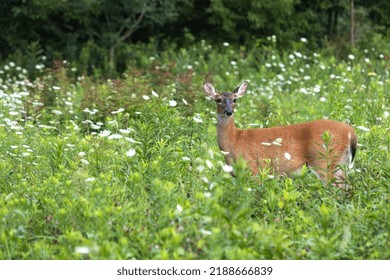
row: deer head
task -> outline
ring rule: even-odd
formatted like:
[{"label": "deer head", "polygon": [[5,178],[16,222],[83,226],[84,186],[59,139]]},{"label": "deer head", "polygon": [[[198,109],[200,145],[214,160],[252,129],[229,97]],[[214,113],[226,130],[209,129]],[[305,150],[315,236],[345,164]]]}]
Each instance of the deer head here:
[{"label": "deer head", "polygon": [[239,86],[232,92],[227,92],[217,93],[214,87],[211,83],[207,82],[203,83],[203,88],[207,96],[213,99],[217,104],[217,112],[218,116],[223,117],[230,117],[233,115],[236,102],[238,98],[243,96],[248,86],[248,82],[246,81]]}]

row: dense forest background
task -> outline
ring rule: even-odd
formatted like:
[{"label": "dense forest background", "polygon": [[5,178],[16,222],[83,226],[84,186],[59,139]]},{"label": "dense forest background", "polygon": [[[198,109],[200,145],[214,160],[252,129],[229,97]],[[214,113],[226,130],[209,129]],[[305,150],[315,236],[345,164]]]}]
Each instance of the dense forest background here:
[{"label": "dense forest background", "polygon": [[389,38],[390,14],[390,0],[264,0],[260,1],[244,0],[117,0],[3,0],[0,3],[0,63],[11,61],[25,65],[37,65],[44,58],[44,63],[50,66],[54,61],[65,59],[74,63],[81,74],[92,74],[97,68],[104,74],[115,75],[126,70],[128,58],[136,58],[144,47],[153,48],[157,51],[168,48],[187,47],[201,40],[217,45],[224,42],[249,48],[272,43],[271,37],[278,41],[277,47],[281,49],[293,48],[295,43],[302,38],[307,39],[307,46],[314,49],[319,48],[326,49],[340,56],[348,54],[354,47],[381,46],[381,42]]}]

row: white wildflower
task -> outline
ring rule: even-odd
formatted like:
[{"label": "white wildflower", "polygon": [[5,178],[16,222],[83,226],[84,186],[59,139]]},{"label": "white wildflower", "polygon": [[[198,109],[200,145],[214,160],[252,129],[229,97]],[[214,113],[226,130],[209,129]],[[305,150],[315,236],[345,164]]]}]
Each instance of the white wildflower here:
[{"label": "white wildflower", "polygon": [[109,138],[107,139],[111,139],[109,140],[114,139],[119,139],[123,138],[123,136],[119,134],[113,134],[107,137]]},{"label": "white wildflower", "polygon": [[193,120],[198,123],[202,123],[203,121],[199,115],[195,116],[194,115]]},{"label": "white wildflower", "polygon": [[79,161],[82,163],[86,165],[89,165],[89,161],[83,158]]},{"label": "white wildflower", "polygon": [[192,160],[188,157],[182,157],[182,160],[185,161],[189,161]]},{"label": "white wildflower", "polygon": [[112,133],[108,130],[104,130],[100,132],[99,135],[101,137],[106,137],[110,135]]},{"label": "white wildflower", "polygon": [[308,92],[306,88],[301,88],[300,91],[301,93],[308,94]]},{"label": "white wildflower", "polygon": [[183,208],[178,204],[176,207],[176,208],[178,212],[182,212],[183,210]]},{"label": "white wildflower", "polygon": [[151,98],[149,96],[145,95],[143,95],[143,99],[145,100],[149,100]]},{"label": "white wildflower", "polygon": [[134,140],[134,139],[129,137],[125,137],[126,140],[132,143],[136,143],[138,144],[141,142]]},{"label": "white wildflower", "polygon": [[91,129],[96,130],[98,130],[102,127],[100,126],[95,124],[91,124]]},{"label": "white wildflower", "polygon": [[291,155],[287,152],[285,152],[284,156],[287,160],[291,160]]},{"label": "white wildflower", "polygon": [[119,132],[123,134],[127,134],[131,133],[132,130],[130,129],[120,129]]},{"label": "white wildflower", "polygon": [[202,165],[198,165],[200,166],[197,166],[196,170],[197,168],[197,171],[202,172],[204,171],[205,167]]},{"label": "white wildflower", "polygon": [[348,57],[348,59],[353,60],[355,59],[355,56],[353,54],[349,54]]},{"label": "white wildflower", "polygon": [[113,111],[112,110],[111,114],[117,114],[122,112],[126,109],[122,108],[117,109],[119,110]]},{"label": "white wildflower", "polygon": [[130,149],[126,152],[126,156],[131,157],[133,157],[135,155],[136,151],[134,149]]},{"label": "white wildflower", "polygon": [[33,101],[32,104],[34,106],[44,106],[44,103],[37,101]]},{"label": "white wildflower", "polygon": [[80,254],[89,254],[90,252],[90,248],[86,246],[79,246],[75,248],[75,253]]},{"label": "white wildflower", "polygon": [[293,54],[297,57],[302,58],[302,54],[300,52],[296,52]]},{"label": "white wildflower", "polygon": [[213,232],[208,230],[202,229],[200,229],[200,232],[205,235],[211,235],[212,233]]},{"label": "white wildflower", "polygon": [[366,127],[362,126],[358,126],[357,128],[363,131],[368,132],[370,131],[370,129]]},{"label": "white wildflower", "polygon": [[87,108],[82,111],[90,114],[93,115],[97,113],[99,111],[96,109],[91,110],[88,108]]},{"label": "white wildflower", "polygon": [[313,90],[315,93],[319,93],[321,91],[321,87],[319,85],[315,85],[313,89]]},{"label": "white wildflower", "polygon": [[63,113],[61,111],[57,110],[52,110],[52,113],[58,116],[58,115],[62,115]]},{"label": "white wildflower", "polygon": [[222,166],[223,171],[226,172],[232,172],[233,171],[233,167],[229,165],[226,164]]},{"label": "white wildflower", "polygon": [[178,104],[177,103],[175,100],[170,100],[169,102],[169,106],[174,107]]},{"label": "white wildflower", "polygon": [[213,167],[213,165],[211,161],[210,160],[206,160],[205,162],[207,166],[209,169]]},{"label": "white wildflower", "polygon": [[156,92],[152,90],[151,93],[154,97],[159,97],[159,96]]}]

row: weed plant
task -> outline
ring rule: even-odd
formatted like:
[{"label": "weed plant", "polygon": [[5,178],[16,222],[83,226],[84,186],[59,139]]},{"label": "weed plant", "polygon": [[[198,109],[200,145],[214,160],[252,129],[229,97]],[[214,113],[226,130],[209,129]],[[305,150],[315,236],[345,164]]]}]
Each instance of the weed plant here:
[{"label": "weed plant", "polygon": [[[300,45],[289,53],[279,53],[270,48],[236,49],[226,43],[221,46],[212,46],[203,41],[187,49],[169,49],[159,54],[150,49],[130,59],[128,69],[120,80],[105,80],[73,75],[76,71],[65,62],[52,69],[39,66],[37,79],[29,80],[28,71],[12,62],[3,66],[0,72],[0,259],[390,259],[390,164],[389,157],[390,137],[389,54],[373,49],[357,51],[345,61],[338,61],[331,55],[310,52]],[[273,177],[266,168],[259,173],[260,181],[251,177],[245,162],[239,161],[233,167],[236,177],[232,178],[216,143],[216,122],[215,105],[206,98],[201,88],[204,79],[213,82],[219,90],[232,90],[245,79],[249,81],[249,94],[239,102],[235,120],[240,128],[268,127],[325,118],[346,122],[354,126],[358,135],[359,145],[354,168],[347,173],[350,189],[344,190],[324,184],[306,169],[294,177]]]}]

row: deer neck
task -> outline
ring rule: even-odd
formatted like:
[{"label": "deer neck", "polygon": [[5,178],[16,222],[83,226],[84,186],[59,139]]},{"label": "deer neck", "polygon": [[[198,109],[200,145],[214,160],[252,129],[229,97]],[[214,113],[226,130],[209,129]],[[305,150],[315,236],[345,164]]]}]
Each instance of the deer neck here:
[{"label": "deer neck", "polygon": [[219,115],[218,114],[217,129],[217,138],[218,144],[220,148],[222,151],[232,153],[233,151],[239,130],[235,127],[234,121],[232,116],[230,117],[226,117]]}]

